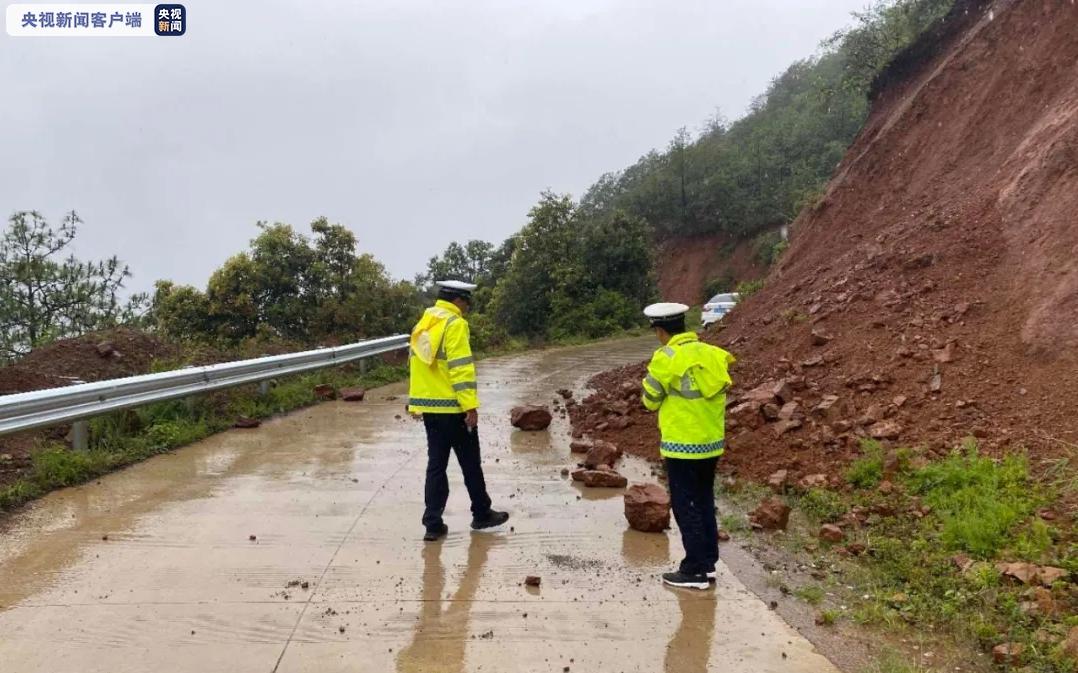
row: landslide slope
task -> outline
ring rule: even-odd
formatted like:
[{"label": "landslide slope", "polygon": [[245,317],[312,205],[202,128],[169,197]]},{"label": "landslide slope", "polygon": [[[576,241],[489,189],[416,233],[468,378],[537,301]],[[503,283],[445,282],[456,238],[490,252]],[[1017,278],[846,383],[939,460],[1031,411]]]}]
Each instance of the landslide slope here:
[{"label": "landslide slope", "polygon": [[[1073,452],[1078,444],[1078,6],[1068,0],[1016,0],[990,3],[960,1],[943,28],[912,46],[885,74],[868,121],[844,159],[821,200],[793,223],[793,244],[761,290],[736,308],[724,330],[705,336],[738,356],[724,469],[759,478],[783,467],[795,477],[824,471],[834,475],[859,452],[859,438],[874,434],[891,445],[916,446],[941,454],[972,434],[986,451],[1028,450],[1038,462]],[[644,369],[639,365],[596,378],[599,393],[573,413],[577,429],[651,456],[658,441],[653,421],[634,408],[629,418],[612,423],[606,408],[625,382],[638,380]],[[785,415],[802,425],[772,420],[776,408],[743,403],[750,388],[791,377]],[[816,409],[825,396],[838,397],[829,410]]]}]

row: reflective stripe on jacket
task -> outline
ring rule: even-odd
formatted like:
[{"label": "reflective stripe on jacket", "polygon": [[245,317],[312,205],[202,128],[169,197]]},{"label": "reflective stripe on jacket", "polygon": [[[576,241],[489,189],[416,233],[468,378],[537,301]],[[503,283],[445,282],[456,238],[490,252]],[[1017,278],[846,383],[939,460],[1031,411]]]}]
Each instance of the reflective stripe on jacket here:
[{"label": "reflective stripe on jacket", "polygon": [[667,345],[657,350],[650,361],[647,375],[642,383],[643,391],[642,402],[648,410],[657,411],[661,438],[660,453],[664,458],[700,459],[720,456],[724,452],[725,440],[724,424],[726,391],[732,383],[727,368],[736,360],[728,352],[700,341],[695,333],[682,333],[672,337]]},{"label": "reflective stripe on jacket", "polygon": [[479,407],[476,372],[470,344],[470,329],[459,308],[450,302],[438,300],[434,307],[428,308],[413,330],[411,338],[409,400],[408,411],[415,413],[462,413]]}]

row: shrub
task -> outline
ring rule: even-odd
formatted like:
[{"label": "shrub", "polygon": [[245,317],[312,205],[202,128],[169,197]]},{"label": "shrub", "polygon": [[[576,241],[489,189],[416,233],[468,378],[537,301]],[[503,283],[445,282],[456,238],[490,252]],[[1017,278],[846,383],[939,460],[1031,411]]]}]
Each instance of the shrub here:
[{"label": "shrub", "polygon": [[884,462],[884,454],[882,446],[878,442],[871,440],[862,440],[862,446],[863,456],[853,462],[847,470],[845,476],[849,483],[859,488],[874,488],[882,481]]}]

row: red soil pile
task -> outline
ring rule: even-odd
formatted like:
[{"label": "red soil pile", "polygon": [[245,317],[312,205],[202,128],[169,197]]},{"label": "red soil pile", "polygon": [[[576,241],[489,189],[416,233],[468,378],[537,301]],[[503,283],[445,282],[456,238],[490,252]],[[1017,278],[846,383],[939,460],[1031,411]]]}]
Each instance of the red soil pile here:
[{"label": "red soil pile", "polygon": [[[889,446],[916,446],[941,455],[969,435],[976,436],[984,451],[1028,450],[1036,464],[1071,453],[1078,442],[1078,225],[1078,39],[1078,4],[1036,0],[995,3],[960,2],[956,29],[898,83],[892,83],[877,96],[870,119],[845,157],[821,202],[794,222],[792,246],[762,290],[745,300],[727,319],[726,329],[705,336],[738,356],[729,415],[728,451],[719,468],[758,479],[785,468],[794,479],[817,473],[837,474],[859,451],[859,439],[873,435]],[[654,420],[634,403],[626,416],[605,409],[644,374],[641,365],[595,377],[596,395],[572,410],[576,431],[614,442],[627,451],[654,457],[658,441]],[[787,379],[788,398],[732,411],[758,385]]]}]

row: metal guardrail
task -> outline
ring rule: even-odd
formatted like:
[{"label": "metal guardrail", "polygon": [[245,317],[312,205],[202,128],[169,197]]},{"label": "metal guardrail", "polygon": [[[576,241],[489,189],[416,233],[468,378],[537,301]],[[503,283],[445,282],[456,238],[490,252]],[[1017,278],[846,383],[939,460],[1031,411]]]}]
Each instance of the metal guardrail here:
[{"label": "metal guardrail", "polygon": [[266,382],[270,379],[358,361],[374,356],[408,347],[408,335],[398,335],[342,346],[245,360],[69,386],[0,396],[0,435],[42,427],[74,422],[73,443],[76,448],[85,449],[87,437],[86,419],[116,411],[156,402],[185,397],[247,384]]}]

